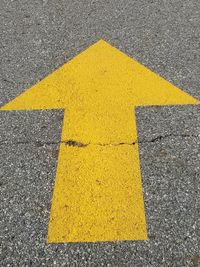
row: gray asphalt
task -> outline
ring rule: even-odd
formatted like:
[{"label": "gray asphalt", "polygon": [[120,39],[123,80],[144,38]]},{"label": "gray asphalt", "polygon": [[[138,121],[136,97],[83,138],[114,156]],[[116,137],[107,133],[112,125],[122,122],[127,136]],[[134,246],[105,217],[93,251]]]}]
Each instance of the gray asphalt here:
[{"label": "gray asphalt", "polygon": [[[200,215],[200,190],[199,186],[200,170],[200,107],[191,105],[171,107],[137,107],[137,122],[140,145],[140,156],[146,214],[148,227],[148,241],[60,244],[46,244],[46,237],[53,186],[55,177],[59,142],[62,125],[63,111],[0,111],[0,221],[0,242],[1,247],[0,266],[134,266],[138,267],[155,266],[200,266]],[[50,1],[46,0],[26,1],[0,1],[0,105],[3,105],[40,80],[96,41],[102,38],[139,61],[196,98],[200,99],[200,52],[199,48],[200,32],[200,4],[199,0],[173,1],[160,0],[132,1]]]}]

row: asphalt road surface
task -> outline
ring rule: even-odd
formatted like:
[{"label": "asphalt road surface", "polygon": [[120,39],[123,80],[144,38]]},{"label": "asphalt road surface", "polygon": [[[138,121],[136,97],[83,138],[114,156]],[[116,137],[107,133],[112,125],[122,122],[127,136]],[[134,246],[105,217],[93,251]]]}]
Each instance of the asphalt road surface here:
[{"label": "asphalt road surface", "polygon": [[[63,110],[13,111],[0,111],[0,242],[1,249],[0,266],[134,266],[138,267],[159,266],[200,266],[200,187],[199,183],[200,173],[200,105],[188,105],[186,106],[156,107],[137,107],[137,120],[142,178],[148,234],[148,241],[132,241],[85,243],[46,244],[46,240],[52,195],[55,178],[63,116]],[[194,97],[200,99],[200,49],[199,45],[200,35],[200,2],[195,0],[177,1],[155,0],[137,1],[50,1],[46,0],[26,1],[0,1],[0,105],[2,106],[97,41],[101,38],[143,64]]]}]

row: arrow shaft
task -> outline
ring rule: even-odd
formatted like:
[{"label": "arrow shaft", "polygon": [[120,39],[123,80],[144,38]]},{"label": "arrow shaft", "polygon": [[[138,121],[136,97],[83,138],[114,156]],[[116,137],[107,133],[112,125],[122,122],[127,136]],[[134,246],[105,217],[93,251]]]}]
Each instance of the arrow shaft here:
[{"label": "arrow shaft", "polygon": [[73,140],[86,144],[117,144],[121,142],[126,143],[134,143],[137,139],[137,134],[135,121],[135,117],[133,105],[114,105],[113,103],[107,104],[102,100],[101,104],[91,106],[90,104],[81,106],[79,104],[75,107],[71,107],[67,110],[65,112],[62,135],[62,141]]},{"label": "arrow shaft", "polygon": [[102,241],[125,240],[143,240],[147,238],[145,216],[142,189],[138,148],[138,144],[105,144],[89,144],[85,146],[70,146],[62,142],[60,147],[56,179],[53,196],[51,212],[48,233],[48,242],[89,242]]}]

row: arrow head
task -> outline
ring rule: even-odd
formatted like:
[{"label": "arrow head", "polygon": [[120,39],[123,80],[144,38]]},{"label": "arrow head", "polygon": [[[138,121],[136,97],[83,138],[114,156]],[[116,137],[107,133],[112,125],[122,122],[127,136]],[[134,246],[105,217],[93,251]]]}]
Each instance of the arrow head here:
[{"label": "arrow head", "polygon": [[117,105],[143,106],[144,105],[166,105],[189,104],[197,104],[200,102],[163,79],[136,61],[130,58],[104,41],[100,40],[89,48],[48,76],[41,81],[1,108],[2,110],[35,109],[60,109],[70,107],[75,108],[79,107],[83,109],[89,102],[94,109],[97,106],[102,106],[102,102],[106,102],[114,107]]}]

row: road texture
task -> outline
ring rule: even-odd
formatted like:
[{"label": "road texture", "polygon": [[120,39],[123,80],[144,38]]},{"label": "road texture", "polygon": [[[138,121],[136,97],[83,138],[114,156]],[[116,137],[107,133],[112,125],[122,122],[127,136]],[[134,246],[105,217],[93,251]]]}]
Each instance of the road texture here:
[{"label": "road texture", "polygon": [[[35,111],[0,111],[0,196],[1,220],[0,231],[1,253],[0,258],[1,266],[146,266],[200,266],[199,216],[200,208],[199,180],[200,168],[200,106],[187,106],[159,107],[137,107],[137,122],[146,217],[148,228],[148,241],[137,241],[86,243],[47,244],[46,240],[52,194],[55,177],[63,115],[63,110]],[[194,97],[200,99],[199,83],[200,79],[199,49],[200,27],[200,1],[179,1],[111,1],[6,1],[2,0],[0,4],[0,55],[1,61],[0,84],[0,105],[5,104],[98,40],[103,39],[150,68]]]}]

